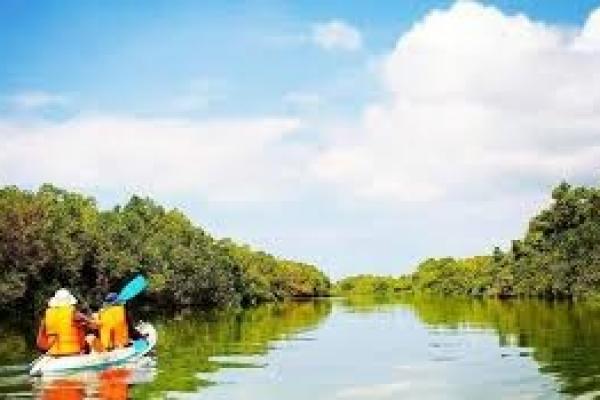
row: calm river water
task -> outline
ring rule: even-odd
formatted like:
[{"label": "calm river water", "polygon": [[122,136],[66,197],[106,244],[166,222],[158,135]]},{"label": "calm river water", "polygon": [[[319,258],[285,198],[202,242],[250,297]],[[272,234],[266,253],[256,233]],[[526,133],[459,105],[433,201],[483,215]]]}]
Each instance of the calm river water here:
[{"label": "calm river water", "polygon": [[159,331],[159,344],[155,358],[134,369],[116,369],[47,379],[29,378],[26,373],[27,365],[35,356],[30,344],[32,338],[13,324],[0,325],[0,398],[83,399],[87,398],[113,400],[129,398],[287,400],[363,399],[505,399],[600,398],[600,306],[526,301],[505,302],[458,299],[420,298],[380,299],[356,298],[284,303],[238,312],[206,314],[191,313],[153,319]]}]

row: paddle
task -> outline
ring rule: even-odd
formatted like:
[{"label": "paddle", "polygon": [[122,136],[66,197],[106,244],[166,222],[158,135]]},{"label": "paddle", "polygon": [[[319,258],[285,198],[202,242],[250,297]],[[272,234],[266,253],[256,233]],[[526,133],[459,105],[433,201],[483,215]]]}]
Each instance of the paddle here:
[{"label": "paddle", "polygon": [[118,294],[117,301],[121,303],[126,302],[136,296],[144,290],[148,286],[146,279],[142,275],[138,275],[122,288],[121,292]]}]

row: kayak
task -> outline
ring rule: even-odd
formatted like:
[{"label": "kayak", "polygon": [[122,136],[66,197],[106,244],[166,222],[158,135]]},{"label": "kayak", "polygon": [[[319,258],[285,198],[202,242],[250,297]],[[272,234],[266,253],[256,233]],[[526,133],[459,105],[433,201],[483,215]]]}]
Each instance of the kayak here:
[{"label": "kayak", "polygon": [[107,367],[133,362],[139,359],[150,352],[155,346],[157,342],[157,334],[155,329],[150,323],[140,323],[136,328],[145,338],[135,340],[128,346],[124,348],[111,351],[86,354],[81,354],[70,356],[57,356],[43,355],[33,362],[29,374],[33,376],[51,375],[55,374],[68,373],[80,370],[89,369],[103,369]]}]

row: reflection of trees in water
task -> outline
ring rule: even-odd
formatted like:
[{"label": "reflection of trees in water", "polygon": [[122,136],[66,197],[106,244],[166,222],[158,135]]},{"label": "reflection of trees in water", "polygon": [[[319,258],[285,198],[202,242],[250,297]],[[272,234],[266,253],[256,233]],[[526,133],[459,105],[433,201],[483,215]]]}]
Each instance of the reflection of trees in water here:
[{"label": "reflection of trees in water", "polygon": [[[158,329],[159,339],[157,349],[157,372],[150,382],[142,385],[131,384],[130,379],[119,374],[128,373],[125,369],[107,370],[101,373],[93,372],[57,379],[32,380],[27,377],[27,364],[36,356],[28,337],[35,334],[18,329],[0,328],[0,366],[13,366],[19,363],[19,370],[10,372],[10,388],[0,382],[0,397],[3,393],[28,392],[33,390],[35,397],[45,399],[99,399],[152,398],[160,397],[167,391],[190,392],[210,382],[202,381],[196,376],[200,372],[211,372],[220,369],[224,364],[210,361],[210,357],[220,355],[259,355],[266,354],[273,340],[281,339],[316,327],[331,311],[331,302],[320,301],[286,302],[278,304],[266,304],[259,307],[237,311],[200,313],[194,312],[172,316],[155,317],[155,325]],[[18,377],[18,388],[14,383]]]},{"label": "reflection of trees in water", "polygon": [[[419,319],[428,326],[454,329],[465,327],[495,330],[501,346],[516,346],[533,348],[532,357],[540,364],[540,371],[556,377],[565,393],[576,395],[600,390],[600,307],[584,304],[554,303],[535,301],[506,301],[426,297],[378,298],[358,297],[341,301],[349,310],[355,312],[367,312],[391,310],[400,306],[411,309]],[[199,380],[196,373],[217,371],[223,363],[209,361],[214,355],[262,355],[268,351],[273,341],[314,328],[331,313],[331,301],[310,301],[301,303],[268,304],[254,309],[216,313],[192,313],[155,319],[159,331],[158,356],[158,372],[151,384],[131,386],[129,395],[138,398],[159,397],[167,391],[190,392],[209,382]],[[0,363],[5,364],[22,361],[24,356],[31,361],[30,348],[22,335],[0,330]]]},{"label": "reflection of trees in water", "polygon": [[[212,356],[233,355],[259,355],[266,354],[272,341],[315,328],[331,311],[331,302],[325,301],[286,302],[278,304],[266,304],[259,307],[232,312],[193,313],[183,314],[175,318],[167,317],[156,321],[159,337],[157,352],[158,356],[158,372],[156,378],[151,384],[133,387],[132,393],[134,398],[152,398],[168,391],[189,392],[197,390],[198,386],[210,384],[210,382],[200,380],[196,375],[200,372],[213,372],[222,367],[222,363],[209,361]],[[239,364],[240,367],[252,365]]]},{"label": "reflection of trees in water", "polygon": [[17,393],[28,392],[30,389],[30,383],[27,375],[28,363],[35,357],[35,353],[27,335],[24,330],[20,328],[18,321],[10,321],[6,320],[0,322],[0,399],[12,393]]},{"label": "reflection of trees in water", "polygon": [[401,304],[412,309],[420,320],[427,325],[453,329],[463,327],[492,329],[498,334],[500,346],[512,345],[533,348],[532,356],[539,363],[541,372],[555,376],[558,380],[564,393],[576,395],[600,390],[600,306],[582,303],[552,302],[531,300],[513,301],[485,300],[462,298],[410,296],[391,299],[387,298],[366,298],[350,299],[346,303],[349,307],[365,311],[384,308],[394,304]]},{"label": "reflection of trees in water", "polygon": [[7,330],[0,328],[0,365],[12,365],[16,363],[29,361],[33,353],[31,348],[31,344],[27,342],[26,337],[22,332],[10,330]]}]

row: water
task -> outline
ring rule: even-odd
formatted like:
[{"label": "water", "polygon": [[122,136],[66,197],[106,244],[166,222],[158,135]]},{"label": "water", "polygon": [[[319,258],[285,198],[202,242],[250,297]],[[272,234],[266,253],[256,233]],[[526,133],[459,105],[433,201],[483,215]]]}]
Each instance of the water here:
[{"label": "water", "polygon": [[600,398],[600,306],[530,301],[509,302],[430,298],[403,298],[389,299],[355,298],[269,305],[239,312],[213,313],[189,313],[153,319],[160,334],[157,356],[142,367],[109,370],[41,380],[27,377],[27,364],[35,355],[29,344],[31,338],[12,324],[0,328],[0,398],[97,399],[153,398],[218,400],[223,399],[397,399],[519,399]]}]

